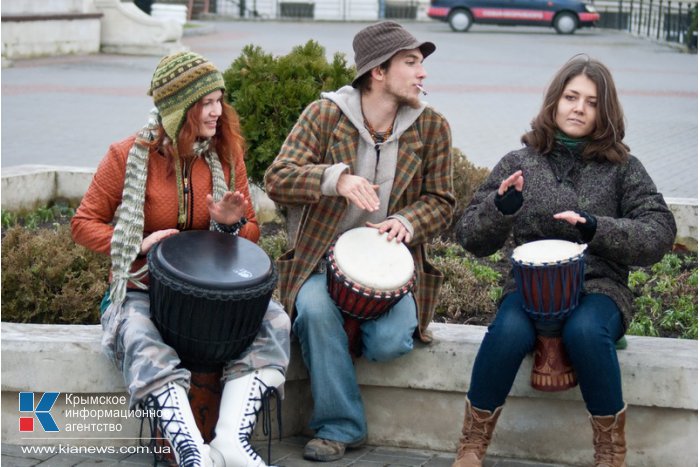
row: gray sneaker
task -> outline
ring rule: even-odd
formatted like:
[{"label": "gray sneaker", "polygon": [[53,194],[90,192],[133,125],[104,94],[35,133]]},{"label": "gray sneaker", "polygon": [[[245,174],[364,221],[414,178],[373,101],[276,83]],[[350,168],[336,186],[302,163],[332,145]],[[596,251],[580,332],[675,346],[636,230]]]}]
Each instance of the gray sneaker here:
[{"label": "gray sneaker", "polygon": [[366,437],[356,442],[347,444],[342,442],[319,438],[314,438],[307,443],[304,449],[303,457],[308,460],[324,462],[333,461],[340,459],[344,456],[346,448],[354,448],[362,446],[365,443]]}]

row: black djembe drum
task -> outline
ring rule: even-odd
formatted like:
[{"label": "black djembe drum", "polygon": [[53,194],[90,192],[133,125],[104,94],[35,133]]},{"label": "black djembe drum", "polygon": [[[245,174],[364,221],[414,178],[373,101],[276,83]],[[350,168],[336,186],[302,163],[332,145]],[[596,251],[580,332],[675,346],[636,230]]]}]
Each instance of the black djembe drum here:
[{"label": "black djembe drum", "polygon": [[259,330],[277,281],[277,274],[274,264],[262,249],[249,240],[214,231],[185,231],[163,240],[148,252],[150,304],[153,320],[164,341],[176,350],[186,368],[201,372],[219,370],[224,363],[239,356],[253,342]]}]

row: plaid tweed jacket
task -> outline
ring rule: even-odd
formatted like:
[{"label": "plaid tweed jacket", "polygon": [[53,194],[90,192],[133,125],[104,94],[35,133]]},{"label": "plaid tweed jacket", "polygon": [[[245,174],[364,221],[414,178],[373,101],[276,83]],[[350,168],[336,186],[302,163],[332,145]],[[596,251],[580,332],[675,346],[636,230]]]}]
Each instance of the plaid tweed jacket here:
[{"label": "plaid tweed jacket", "polygon": [[[302,285],[316,269],[336,236],[347,205],[346,199],[340,196],[322,196],[321,191],[322,174],[330,165],[343,162],[348,165],[352,174],[356,158],[359,132],[332,100],[319,99],[308,106],[301,115],[265,176],[265,186],[268,196],[278,204],[304,206],[294,247],[277,260],[280,276],[280,296],[287,312],[293,317],[296,297]],[[401,215],[411,223],[415,232],[408,246],[413,256],[417,273],[417,283],[414,291],[418,312],[418,337],[424,342],[430,342],[431,338],[427,328],[432,318],[443,275],[426,260],[425,242],[450,226],[455,203],[452,180],[451,137],[449,125],[444,117],[427,106],[416,121],[400,136],[396,172],[390,196],[388,213]]]}]

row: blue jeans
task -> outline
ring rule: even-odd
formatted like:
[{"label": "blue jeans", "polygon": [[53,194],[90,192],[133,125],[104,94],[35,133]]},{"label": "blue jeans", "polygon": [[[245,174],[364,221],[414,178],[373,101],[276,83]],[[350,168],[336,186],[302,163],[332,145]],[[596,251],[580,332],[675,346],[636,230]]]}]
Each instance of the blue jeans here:
[{"label": "blue jeans", "polygon": [[[317,273],[312,275],[303,285],[296,299],[296,315],[292,328],[300,342],[303,358],[310,375],[314,406],[310,427],[316,431],[316,437],[338,441],[348,444],[360,441],[366,437],[367,430],[363,404],[348,346],[348,339],[343,327],[344,318],[327,292],[326,275]],[[386,313],[376,320],[363,322],[361,329],[364,357],[372,361],[387,361],[407,353],[413,349],[413,334],[417,325],[416,306],[411,294],[405,296]]]},{"label": "blue jeans", "polygon": [[[578,378],[580,389],[588,411],[594,416],[617,414],[624,406],[621,384],[621,375],[615,345],[624,332],[621,312],[611,298],[602,294],[583,294],[578,307],[574,309],[564,323],[561,332],[564,345]],[[504,298],[493,321],[490,325],[478,352],[472,371],[471,383],[467,396],[475,408],[492,411],[503,405],[510,390],[523,358],[535,348],[536,332],[533,322],[525,313],[522,307],[522,299],[518,293],[511,293]]]}]

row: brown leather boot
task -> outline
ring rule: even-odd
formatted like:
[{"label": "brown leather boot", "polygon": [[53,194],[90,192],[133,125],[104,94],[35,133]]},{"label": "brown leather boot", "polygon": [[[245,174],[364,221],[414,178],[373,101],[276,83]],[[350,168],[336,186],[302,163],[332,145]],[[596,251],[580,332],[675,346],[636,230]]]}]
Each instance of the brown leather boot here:
[{"label": "brown leather boot", "polygon": [[451,467],[481,467],[497,421],[502,410],[502,406],[497,408],[494,412],[474,408],[467,398],[463,426],[456,459]]},{"label": "brown leather boot", "polygon": [[589,416],[593,429],[593,437],[595,452],[595,467],[626,467],[625,457],[626,453],[625,426],[625,418],[627,405],[625,405],[621,411],[614,415],[606,416]]}]

